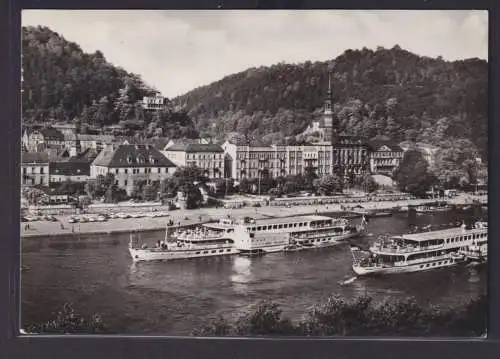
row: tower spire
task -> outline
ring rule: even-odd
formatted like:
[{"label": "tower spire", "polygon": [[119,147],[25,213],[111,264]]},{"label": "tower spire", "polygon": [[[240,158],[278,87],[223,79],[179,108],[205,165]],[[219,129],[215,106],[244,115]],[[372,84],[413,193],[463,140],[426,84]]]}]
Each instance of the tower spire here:
[{"label": "tower spire", "polygon": [[331,69],[329,69],[328,72],[328,97],[331,98]]}]

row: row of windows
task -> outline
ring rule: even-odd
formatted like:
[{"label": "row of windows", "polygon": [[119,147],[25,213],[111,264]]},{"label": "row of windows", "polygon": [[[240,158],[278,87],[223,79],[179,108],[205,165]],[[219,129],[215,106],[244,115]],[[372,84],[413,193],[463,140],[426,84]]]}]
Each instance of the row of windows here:
[{"label": "row of windows", "polygon": [[448,238],[446,239],[446,243],[451,243],[460,242],[468,240],[482,238],[487,237],[487,234],[485,233],[477,233],[470,235],[457,237],[455,238]]},{"label": "row of windows", "polygon": [[395,158],[403,157],[403,153],[401,152],[374,152],[370,154],[373,157],[397,157]]},{"label": "row of windows", "polygon": [[255,232],[256,231],[262,231],[278,229],[295,228],[302,227],[306,227],[308,224],[308,222],[296,222],[298,223],[293,223],[277,224],[264,226],[250,227],[247,228],[247,231]]},{"label": "row of windows", "polygon": [[[46,166],[44,167],[31,167],[31,173],[34,174],[45,174],[45,169],[46,167],[48,171],[48,167]],[[28,169],[27,167],[23,167],[23,174],[27,174],[28,173]],[[38,168],[38,172],[37,170]]]},{"label": "row of windows", "polygon": [[431,264],[420,265],[420,268],[425,268],[423,267],[427,268],[431,266],[434,267],[437,265],[449,264],[448,263],[450,262],[447,260],[445,261],[443,261],[435,262]]},{"label": "row of windows", "polygon": [[[211,253],[215,253],[218,251],[216,250],[207,251],[209,250],[205,251],[200,251],[196,252],[197,256],[199,254],[207,254],[211,252]],[[225,249],[218,249],[219,253],[223,253]],[[230,253],[231,249],[226,249],[225,251]]]},{"label": "row of windows", "polygon": [[187,159],[217,159],[221,160],[223,158],[223,154],[210,154],[205,153],[201,154],[187,154]]},{"label": "row of windows", "polygon": [[[117,174],[122,173],[126,174],[130,173],[135,174],[144,173],[148,174],[153,173],[168,173],[168,168],[162,167],[157,167],[153,172],[153,168],[123,168],[119,169],[119,168],[114,169],[114,173],[112,169],[110,172]],[[100,169],[97,170],[102,173],[102,171],[99,171]]]}]

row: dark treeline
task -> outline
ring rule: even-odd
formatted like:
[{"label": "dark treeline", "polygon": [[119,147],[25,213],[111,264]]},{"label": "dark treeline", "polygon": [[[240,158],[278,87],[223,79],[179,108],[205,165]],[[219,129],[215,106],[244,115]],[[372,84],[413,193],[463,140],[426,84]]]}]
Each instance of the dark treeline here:
[{"label": "dark treeline", "polygon": [[397,141],[412,140],[428,142],[437,145],[445,138],[461,138],[471,140],[485,157],[487,150],[487,92],[488,64],[485,60],[473,59],[451,62],[438,58],[421,57],[395,46],[391,49],[379,48],[375,51],[367,49],[346,51],[335,59],[334,64],[329,62],[307,62],[300,64],[279,64],[269,67],[252,68],[240,73],[228,76],[207,86],[198,88],[173,100],[177,104],[184,107],[196,122],[199,131],[223,136],[230,132],[251,133],[252,137],[267,142],[300,133],[320,112],[325,98],[328,79],[328,70],[333,68],[332,82],[336,116],[342,131],[371,138],[382,135]]},{"label": "dark treeline", "polygon": [[[278,304],[270,302],[261,302],[252,310],[231,322],[222,317],[218,317],[204,327],[193,330],[192,335],[197,336],[389,336],[401,336],[478,337],[486,334],[487,312],[487,296],[481,296],[467,303],[452,307],[422,306],[412,299],[375,304],[370,297],[360,297],[349,301],[338,296],[331,296],[326,302],[316,305],[306,313],[302,321],[294,322],[284,317]],[[75,310],[71,304],[65,304],[62,309],[46,322],[27,326],[25,330],[29,333],[78,333],[115,334],[112,329],[106,326],[105,318],[98,314],[83,315]]]},{"label": "dark treeline", "polygon": [[126,72],[125,70],[108,63],[100,51],[90,54],[84,53],[78,45],[65,39],[48,28],[40,27],[22,27],[22,41],[23,95],[22,100],[23,122],[27,124],[51,121],[69,122],[77,118],[80,123],[98,127],[121,123],[132,134],[148,137],[161,136],[172,138],[183,137],[194,138],[198,136],[193,123],[184,112],[174,111],[170,103],[164,111],[152,113],[143,110],[138,102],[145,96],[154,95],[157,91],[143,82],[140,76]]}]

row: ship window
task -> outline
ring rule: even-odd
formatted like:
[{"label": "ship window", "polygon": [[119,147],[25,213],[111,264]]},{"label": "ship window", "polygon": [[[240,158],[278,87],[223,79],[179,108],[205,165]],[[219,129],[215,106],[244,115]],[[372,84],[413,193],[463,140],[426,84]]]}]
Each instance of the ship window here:
[{"label": "ship window", "polygon": [[421,265],[420,264],[420,268],[423,268],[425,266]]},{"label": "ship window", "polygon": [[327,239],[323,238],[322,241],[325,241]]},{"label": "ship window", "polygon": [[196,254],[200,254],[202,252],[196,252]]},{"label": "ship window", "polygon": [[230,252],[230,249],[226,249],[227,252]]},{"label": "ship window", "polygon": [[216,250],[213,250],[210,252],[215,253],[216,253]]},{"label": "ship window", "polygon": [[443,263],[441,262],[437,263],[440,265]]},{"label": "ship window", "polygon": [[207,254],[209,252],[207,251],[203,251],[204,254]]},{"label": "ship window", "polygon": [[281,225],[280,223],[278,226],[278,229],[282,229],[283,227],[282,223]]},{"label": "ship window", "polygon": [[449,243],[450,239],[446,239],[446,243]]},{"label": "ship window", "polygon": [[219,251],[219,252],[223,252],[223,249],[222,249],[220,250]]},{"label": "ship window", "polygon": [[263,228],[260,226],[259,226],[257,227],[257,231],[259,231]]},{"label": "ship window", "polygon": [[429,264],[426,264],[426,267],[429,267]]},{"label": "ship window", "polygon": [[297,227],[298,224],[296,223],[294,223],[294,227]]},{"label": "ship window", "polygon": [[277,225],[273,225],[273,229],[277,229]]},{"label": "ship window", "polygon": [[255,234],[254,233],[250,233],[249,237],[250,235],[250,238],[254,238]]}]

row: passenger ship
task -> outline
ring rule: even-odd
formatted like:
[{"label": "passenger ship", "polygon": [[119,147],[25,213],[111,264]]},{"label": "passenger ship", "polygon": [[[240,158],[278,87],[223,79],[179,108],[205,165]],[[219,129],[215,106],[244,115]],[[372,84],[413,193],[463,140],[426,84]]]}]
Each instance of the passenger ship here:
[{"label": "passenger ship", "polygon": [[130,234],[129,250],[131,257],[135,262],[142,261],[161,261],[227,255],[237,254],[239,252],[235,247],[231,235],[234,230],[234,222],[228,219],[224,219],[216,223],[210,223],[204,224],[194,229],[179,230],[171,234],[171,229],[167,227],[164,241],[159,241],[153,248],[145,244],[140,245],[140,237],[136,234]]},{"label": "passenger ship", "polygon": [[359,235],[364,229],[366,222],[364,217],[361,225],[357,226],[350,225],[349,221],[344,219],[336,219],[326,216],[310,215],[308,216],[299,216],[284,218],[263,219],[246,221],[235,226],[233,235],[235,246],[241,255],[254,255],[274,252],[287,251],[295,251],[309,248],[331,246],[352,237]]},{"label": "passenger ship", "polygon": [[464,255],[460,253],[462,249],[474,243],[475,239],[487,242],[488,230],[487,222],[478,222],[471,228],[467,229],[464,224],[457,228],[403,235],[386,238],[381,238],[370,247],[367,257],[363,255],[363,251],[358,246],[351,246],[353,258],[353,270],[357,275],[384,274],[422,271],[456,265],[464,260]]},{"label": "passenger ship", "polygon": [[487,262],[488,256],[488,248],[487,237],[480,237],[473,240],[473,243],[461,249],[459,253],[463,255],[467,261],[479,263],[483,263]]}]

